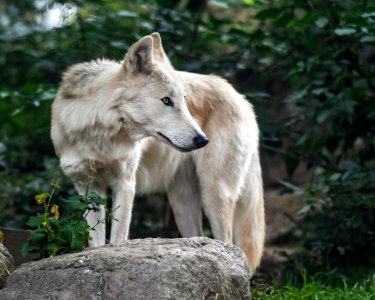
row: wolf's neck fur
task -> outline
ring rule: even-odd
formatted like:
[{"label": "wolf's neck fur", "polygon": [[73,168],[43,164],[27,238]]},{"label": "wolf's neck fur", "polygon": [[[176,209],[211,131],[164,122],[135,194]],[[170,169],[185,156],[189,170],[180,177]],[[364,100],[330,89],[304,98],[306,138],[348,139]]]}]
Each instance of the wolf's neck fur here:
[{"label": "wolf's neck fur", "polygon": [[140,133],[135,130],[136,126],[133,123],[131,119],[121,112],[121,107],[127,99],[131,99],[136,96],[129,91],[133,90],[126,86],[126,81],[122,80],[125,75],[121,64],[113,61],[102,60],[76,65],[69,69],[64,75],[62,84],[59,93],[59,98],[61,105],[60,119],[68,135],[77,131],[84,131],[87,135],[98,138],[107,139],[115,138],[116,135],[127,136],[134,141],[140,139]]}]

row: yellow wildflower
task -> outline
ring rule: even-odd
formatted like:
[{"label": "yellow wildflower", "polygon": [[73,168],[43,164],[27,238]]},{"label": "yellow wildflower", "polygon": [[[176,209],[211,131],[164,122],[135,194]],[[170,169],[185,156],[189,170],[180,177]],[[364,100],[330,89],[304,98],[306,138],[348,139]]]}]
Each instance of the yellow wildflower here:
[{"label": "yellow wildflower", "polygon": [[59,206],[55,204],[53,205],[52,205],[51,209],[51,213],[54,214],[55,219],[58,219],[60,214],[59,213]]},{"label": "yellow wildflower", "polygon": [[0,244],[3,244],[4,242],[4,234],[0,229]]},{"label": "yellow wildflower", "polygon": [[47,221],[43,221],[42,224],[42,226],[47,227],[48,223]]},{"label": "yellow wildflower", "polygon": [[35,198],[36,201],[38,205],[39,205],[43,204],[48,197],[49,197],[49,194],[48,193],[44,193],[42,194],[36,195]]}]

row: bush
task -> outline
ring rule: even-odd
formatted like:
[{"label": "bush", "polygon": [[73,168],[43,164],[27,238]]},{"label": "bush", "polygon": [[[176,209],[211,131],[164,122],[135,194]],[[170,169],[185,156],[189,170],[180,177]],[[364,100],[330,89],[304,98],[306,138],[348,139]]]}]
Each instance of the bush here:
[{"label": "bush", "polygon": [[[39,253],[39,258],[43,258],[66,253],[78,251],[82,251],[91,238],[89,234],[96,226],[90,227],[87,222],[86,217],[88,213],[92,211],[97,212],[100,210],[100,206],[106,206],[106,199],[104,199],[94,192],[89,192],[89,188],[93,180],[92,176],[89,182],[86,186],[86,191],[84,195],[77,195],[66,198],[56,196],[60,186],[56,183],[51,184],[53,190],[49,193],[45,193],[35,196],[35,200],[38,205],[42,205],[44,209],[43,213],[39,213],[35,216],[30,217],[27,223],[28,226],[34,229],[29,241],[22,247],[22,253],[25,257],[29,253]],[[107,219],[99,220],[97,224],[108,221],[112,219],[112,212],[107,211]],[[60,215],[61,209],[64,212]]]},{"label": "bush", "polygon": [[306,215],[299,225],[302,230],[302,240],[304,251],[291,256],[286,269],[287,274],[299,276],[305,268],[311,273],[326,272],[328,277],[334,277],[338,274],[353,274],[359,270],[361,274],[363,269],[375,269],[375,258],[373,254],[375,250],[375,167],[374,161],[366,162],[363,167],[351,161],[345,161],[343,167],[345,172],[339,173],[322,172],[309,188],[309,200],[306,206],[302,209]]},{"label": "bush", "polygon": [[283,138],[291,143],[286,158],[287,169],[292,173],[300,162],[306,162],[314,175],[310,184],[306,189],[308,200],[302,211],[307,216],[300,222],[304,252],[294,257],[300,263],[311,272],[332,270],[338,268],[340,272],[350,271],[353,266],[369,268],[375,267],[374,253],[375,247],[375,199],[374,195],[375,179],[375,121],[375,69],[373,65],[375,58],[375,4],[365,1],[279,1],[274,5],[270,5],[258,12],[256,18],[264,24],[255,33],[255,37],[259,37],[254,47],[255,50],[266,47],[277,75],[285,71],[285,78],[290,85],[291,92],[283,99],[289,106],[292,113],[285,126]]}]

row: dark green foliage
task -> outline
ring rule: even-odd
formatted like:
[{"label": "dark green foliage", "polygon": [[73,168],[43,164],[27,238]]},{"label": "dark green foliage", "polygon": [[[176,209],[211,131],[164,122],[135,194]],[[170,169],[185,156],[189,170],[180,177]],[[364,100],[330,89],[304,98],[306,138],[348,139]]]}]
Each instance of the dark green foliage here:
[{"label": "dark green foliage", "polygon": [[[315,0],[241,1],[166,1],[162,0],[142,1],[59,0],[49,2],[48,6],[37,8],[34,1],[5,1],[4,12],[8,20],[0,24],[0,225],[23,226],[26,219],[38,209],[33,203],[32,196],[46,188],[53,177],[59,176],[59,168],[49,138],[49,122],[50,106],[63,70],[71,64],[103,57],[121,61],[129,45],[142,36],[157,30],[161,33],[166,51],[176,68],[203,73],[216,73],[227,78],[255,104],[261,127],[262,154],[268,155],[282,147],[288,148],[284,155],[288,172],[291,176],[300,163],[306,163],[313,174],[310,184],[306,188],[306,205],[302,211],[307,217],[300,223],[304,251],[290,265],[314,270],[350,269],[352,265],[373,266],[375,215],[374,209],[375,105],[375,4],[371,1],[338,0],[334,1]],[[172,219],[166,205],[140,198],[135,207],[131,236],[155,236],[169,231],[162,228]],[[37,19],[56,4],[63,6],[65,12],[69,14],[69,7],[76,7],[70,20],[54,28],[48,28]],[[71,226],[60,233],[65,237],[76,237],[77,233]],[[73,211],[83,206],[76,196],[70,204]],[[73,188],[65,183],[63,194],[72,195]],[[34,236],[35,241],[43,240],[41,233]],[[72,245],[79,248],[80,243]]]},{"label": "dark green foliage", "polygon": [[335,284],[333,285],[317,276],[313,277],[302,274],[302,284],[296,286],[294,282],[288,281],[284,286],[280,287],[271,286],[263,282],[257,282],[252,287],[252,295],[251,299],[256,300],[266,299],[267,300],[298,300],[302,299],[337,300],[341,299],[372,300],[375,294],[375,278],[374,274],[366,274],[367,276],[362,279],[357,277],[346,280],[340,280]]},{"label": "dark green foliage", "polygon": [[[90,228],[85,218],[89,211],[99,211],[99,207],[106,204],[106,200],[102,198],[94,192],[87,192],[81,196],[76,195],[66,198],[56,199],[55,193],[59,187],[55,184],[52,184],[53,189],[50,194],[46,193],[35,196],[37,204],[44,206],[44,214],[37,213],[37,215],[29,218],[26,226],[35,229],[29,241],[24,246],[22,250],[23,255],[30,253],[38,253],[40,258],[42,258],[75,251],[82,251],[90,239],[90,230],[95,230],[95,226]],[[60,209],[65,210],[60,216]],[[105,220],[99,220],[98,223],[107,221]]]},{"label": "dark green foliage", "polygon": [[309,201],[303,209],[306,216],[300,223],[304,251],[291,256],[286,268],[287,274],[299,276],[304,269],[308,269],[309,273],[326,272],[328,277],[337,278],[337,274],[352,274],[360,269],[375,269],[375,259],[373,254],[375,250],[375,170],[374,161],[368,162],[362,167],[351,161],[345,161],[344,166],[344,173],[323,172],[309,187]]},{"label": "dark green foliage", "polygon": [[313,173],[312,181],[306,189],[308,201],[302,212],[307,215],[300,223],[304,251],[292,258],[291,265],[300,269],[306,268],[311,272],[335,270],[341,272],[353,271],[353,267],[374,268],[375,238],[375,143],[374,101],[375,97],[375,5],[368,1],[282,1],[258,12],[255,17],[263,24],[254,34],[258,43],[253,43],[254,51],[261,56],[269,52],[269,58],[270,66],[276,70],[274,75],[286,80],[292,90],[283,98],[290,107],[291,115],[285,124],[284,138],[293,144],[287,151],[286,160],[288,170],[291,175],[300,162],[306,162]]},{"label": "dark green foliage", "polygon": [[[344,173],[326,174],[322,175],[321,179],[316,181],[311,188],[311,196],[320,197],[322,201],[313,203],[312,210],[319,212],[316,214],[311,214],[306,217],[304,221],[306,232],[305,248],[323,255],[321,265],[329,269],[336,268],[340,268],[349,269],[361,266],[366,267],[375,267],[375,258],[373,255],[375,249],[375,166],[374,161],[367,163],[362,167],[349,160],[344,163]],[[315,267],[319,266],[318,262]]]}]

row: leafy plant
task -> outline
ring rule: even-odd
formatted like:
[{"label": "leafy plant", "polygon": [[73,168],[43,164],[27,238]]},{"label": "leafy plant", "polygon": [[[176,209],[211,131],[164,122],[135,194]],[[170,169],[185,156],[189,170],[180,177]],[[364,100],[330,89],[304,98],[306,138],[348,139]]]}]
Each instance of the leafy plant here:
[{"label": "leafy plant", "polygon": [[305,217],[300,223],[302,240],[304,251],[291,256],[286,270],[289,275],[295,275],[307,268],[311,273],[320,272],[326,272],[326,277],[337,277],[337,274],[352,273],[361,269],[375,269],[375,225],[375,166],[374,161],[370,161],[361,166],[352,161],[345,161],[344,166],[344,172],[338,173],[322,172],[309,188],[309,199],[303,210]]},{"label": "leafy plant", "polygon": [[[31,236],[30,240],[26,243],[22,249],[22,253],[24,256],[30,253],[38,253],[40,258],[47,257],[74,251],[81,251],[90,239],[90,231],[95,230],[96,225],[107,220],[98,220],[98,223],[92,227],[89,226],[85,218],[90,211],[98,212],[101,205],[106,205],[106,200],[101,197],[95,192],[89,192],[88,183],[85,195],[78,195],[56,199],[56,195],[59,185],[53,182],[51,192],[40,194],[35,197],[36,203],[44,206],[44,212],[31,217],[27,223],[28,226],[35,229]],[[60,215],[60,208],[65,208],[65,213]],[[111,213],[107,214],[111,219]]]},{"label": "leafy plant", "polygon": [[[129,45],[143,35],[158,30],[162,35],[165,48],[175,68],[203,73],[215,73],[225,77],[251,99],[256,108],[262,133],[262,154],[267,149],[287,148],[285,162],[290,175],[302,161],[309,166],[313,177],[306,189],[305,219],[301,223],[303,252],[293,266],[318,270],[345,269],[354,264],[369,266],[374,264],[367,251],[373,251],[374,213],[373,196],[374,192],[375,122],[375,68],[375,4],[371,1],[339,0],[335,1],[313,0],[284,0],[270,1],[258,0],[226,1],[184,0],[172,2],[163,0],[139,1],[53,0],[40,9],[37,1],[5,1],[3,7],[5,18],[0,24],[0,83],[0,119],[4,121],[0,125],[0,223],[9,226],[22,226],[26,217],[35,212],[35,205],[29,201],[36,191],[45,190],[52,172],[58,168],[58,162],[50,163],[54,155],[49,136],[49,108],[62,72],[68,65],[101,57],[121,59]],[[149,200],[143,198],[135,205],[142,205],[142,216],[136,206],[133,221],[132,236],[149,236],[163,231],[160,217],[156,218],[155,210],[161,217],[166,206],[160,205],[160,198],[147,208]],[[41,20],[54,5],[67,12],[72,6],[74,13],[55,28],[48,28]],[[64,194],[72,194],[72,188],[68,191],[64,182]]]},{"label": "leafy plant", "polygon": [[289,91],[283,98],[285,104],[289,106],[290,114],[285,123],[282,139],[289,144],[285,159],[288,172],[292,174],[301,161],[311,169],[312,179],[306,188],[307,202],[302,211],[306,217],[300,222],[303,252],[293,256],[289,266],[300,274],[301,269],[307,268],[310,272],[327,271],[344,273],[352,271],[353,267],[374,268],[375,236],[375,143],[375,118],[375,70],[373,63],[375,56],[375,4],[369,1],[293,1],[285,0],[265,4],[258,11],[255,17],[261,24],[253,34],[253,49],[256,56],[264,58],[267,53],[267,60],[259,60],[258,64],[273,71],[264,73],[270,79],[274,79],[276,75],[288,85]]},{"label": "leafy plant", "polygon": [[332,284],[318,277],[307,276],[305,272],[302,276],[303,280],[302,285],[297,285],[290,281],[287,282],[284,286],[280,287],[269,286],[267,283],[261,282],[253,283],[252,292],[252,299],[257,300],[265,299],[268,300],[277,300],[304,299],[308,300],[317,299],[322,300],[345,299],[368,300],[374,299],[375,287],[375,278],[374,274],[371,274],[364,279],[352,278],[348,280],[338,280],[336,284]]}]

